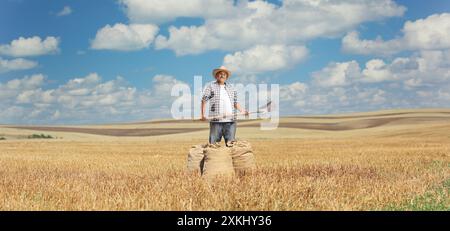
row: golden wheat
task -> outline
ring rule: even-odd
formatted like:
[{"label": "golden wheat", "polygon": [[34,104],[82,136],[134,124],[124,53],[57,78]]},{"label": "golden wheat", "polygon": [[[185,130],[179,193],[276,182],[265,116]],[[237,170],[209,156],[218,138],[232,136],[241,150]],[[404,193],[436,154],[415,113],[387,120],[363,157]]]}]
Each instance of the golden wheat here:
[{"label": "golden wheat", "polygon": [[254,148],[258,169],[251,175],[241,176],[231,181],[217,182],[212,186],[196,175],[186,173],[186,154],[191,145],[202,140],[170,141],[89,141],[31,140],[1,141],[0,146],[0,210],[357,210],[382,209],[387,205],[401,203],[423,193],[432,186],[440,183],[449,177],[450,149],[449,139],[399,138],[316,139],[298,139],[250,140]]}]

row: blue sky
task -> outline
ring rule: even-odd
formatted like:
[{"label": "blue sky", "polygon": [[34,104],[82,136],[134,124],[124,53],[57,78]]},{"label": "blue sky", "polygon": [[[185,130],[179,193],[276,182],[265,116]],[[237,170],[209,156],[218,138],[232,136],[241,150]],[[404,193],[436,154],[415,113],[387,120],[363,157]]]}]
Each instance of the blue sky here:
[{"label": "blue sky", "polygon": [[[281,84],[280,107],[281,115],[336,113],[394,108],[429,107],[448,107],[449,53],[449,22],[450,3],[446,1],[389,1],[311,1],[208,1],[165,1],[160,8],[150,1],[144,3],[133,0],[71,1],[35,0],[3,0],[0,4],[0,72],[0,110],[0,123],[101,123],[169,117],[168,109],[171,103],[170,86],[176,83],[192,84],[194,75],[202,75],[205,81],[211,80],[211,70],[223,64],[233,70],[233,81],[245,83],[269,82]],[[31,41],[36,35],[40,40],[32,52],[25,42],[16,48],[11,45],[20,38]],[[57,39],[52,48],[36,49],[49,37]],[[412,24],[410,31],[402,30],[408,21]],[[100,93],[98,88],[108,83],[110,87]],[[221,26],[227,29],[226,33],[215,29]],[[144,25],[136,30],[130,25]],[[92,81],[85,81],[90,75]],[[125,29],[129,34],[121,34]]]}]

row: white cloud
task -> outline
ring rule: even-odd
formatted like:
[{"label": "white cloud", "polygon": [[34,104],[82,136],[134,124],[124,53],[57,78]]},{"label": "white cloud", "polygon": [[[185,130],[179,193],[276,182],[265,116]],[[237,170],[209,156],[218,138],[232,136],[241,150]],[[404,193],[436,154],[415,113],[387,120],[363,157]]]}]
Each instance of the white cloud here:
[{"label": "white cloud", "polygon": [[38,64],[37,62],[21,58],[13,59],[12,60],[2,59],[0,56],[0,73],[4,73],[12,71],[23,70],[31,69],[37,66]]},{"label": "white cloud", "polygon": [[284,100],[302,100],[302,99],[305,95],[308,89],[308,85],[304,83],[297,81],[295,82],[287,85],[283,85],[280,89],[280,98]]},{"label": "white cloud", "polygon": [[354,84],[346,86],[337,86],[324,88],[313,84],[299,83],[308,86],[305,91],[295,90],[294,84],[299,84],[294,82],[293,84],[283,85],[280,88],[280,115],[305,114],[322,114],[378,110],[388,108],[411,108],[423,106],[430,106],[431,101],[439,102],[440,106],[450,105],[441,98],[435,97],[432,99],[418,99],[413,92],[405,91],[401,89],[384,89],[383,86],[378,86],[359,84]]},{"label": "white cloud", "polygon": [[7,82],[6,87],[8,87],[10,89],[23,89],[27,90],[30,89],[34,89],[38,87],[43,85],[45,78],[46,77],[42,74],[34,74],[36,75],[27,76],[21,79],[14,79]]},{"label": "white cloud", "polygon": [[[450,51],[426,51],[418,52],[406,57],[398,57],[390,61],[378,59],[373,59],[360,66],[356,61],[341,62],[331,63],[322,69],[311,74],[311,79],[307,82],[298,81],[280,86],[280,105],[281,115],[304,113],[305,114],[320,114],[357,111],[377,110],[391,108],[442,107],[450,107]],[[152,79],[152,88],[139,90],[128,83],[124,78],[119,76],[111,80],[105,81],[95,72],[82,77],[73,78],[59,86],[50,89],[46,88],[45,75],[39,74],[11,80],[0,84],[0,123],[102,123],[122,121],[130,121],[170,117],[170,106],[175,98],[170,96],[172,86],[183,82],[170,75],[155,75]]]},{"label": "white cloud", "polygon": [[132,22],[139,23],[159,23],[168,22],[174,20],[178,17],[191,17],[212,18],[223,17],[229,15],[229,12],[234,10],[233,5],[233,1],[225,0],[195,0],[185,1],[181,5],[179,0],[167,0],[163,1],[159,0],[119,0],[123,7],[128,17]]},{"label": "white cloud", "polygon": [[230,71],[235,72],[238,74],[253,74],[268,71],[273,71],[288,68],[302,61],[308,55],[308,50],[303,46],[295,46],[275,45],[269,46],[257,45],[247,50],[235,52],[234,54],[229,54],[224,57],[223,65],[230,69]]},{"label": "white cloud", "polygon": [[359,64],[355,61],[348,62],[336,63],[331,63],[323,69],[319,71],[312,73],[312,76],[314,83],[320,86],[325,87],[345,86],[350,84],[353,80],[359,78],[360,74],[360,69]]},{"label": "white cloud", "polygon": [[70,6],[64,6],[64,7],[61,11],[57,13],[57,16],[66,16],[71,14],[72,12],[72,10]]},{"label": "white cloud", "polygon": [[124,78],[119,76],[112,80],[105,81],[96,73],[91,73],[86,76],[74,78],[55,88],[45,89],[45,77],[41,74],[11,80],[5,83],[0,83],[0,118],[0,123],[102,123],[118,121],[130,121],[166,117],[170,116],[170,106],[174,98],[170,94],[172,85],[179,83],[183,83],[172,76],[164,75],[157,75],[153,77],[153,84],[150,89],[139,90],[128,83]]},{"label": "white cloud", "polygon": [[58,120],[60,118],[61,114],[59,110],[56,110],[53,114],[51,118],[53,120]]},{"label": "white cloud", "polygon": [[444,13],[442,14],[433,14],[424,19],[420,19],[415,21],[406,21],[402,30],[403,35],[400,37],[385,41],[380,37],[374,40],[361,40],[358,33],[354,31],[347,34],[342,40],[343,50],[350,53],[369,55],[369,54],[390,55],[406,50],[429,50],[450,49],[450,13]]},{"label": "white cloud", "polygon": [[391,55],[399,52],[402,46],[400,40],[396,40],[384,41],[380,36],[375,40],[361,40],[359,37],[359,33],[355,31],[352,31],[345,36],[342,41],[343,50],[348,53],[363,54],[365,55],[374,54]]},{"label": "white cloud", "polygon": [[374,83],[378,82],[393,81],[402,82],[406,88],[410,88],[422,86],[439,86],[440,84],[444,84],[450,80],[450,50],[444,50],[442,51],[423,51],[417,52],[408,57],[398,57],[394,59],[389,63],[385,63],[384,61],[377,59],[371,60],[366,63],[366,67],[363,71],[361,81]]},{"label": "white cloud", "polygon": [[450,80],[450,50],[445,50],[441,51],[423,51],[417,52],[408,57],[400,57],[394,58],[389,64],[380,59],[372,59],[365,63],[365,68],[361,70],[360,66],[356,61],[342,62],[333,62],[319,71],[313,72],[311,76],[315,84],[322,87],[327,87],[346,86],[357,83],[371,83],[394,82],[402,82],[404,86],[408,88],[446,83]]},{"label": "white cloud", "polygon": [[413,53],[405,57],[396,57],[391,60],[373,59],[366,62],[362,69],[357,61],[339,62],[332,62],[322,69],[312,73],[309,82],[296,82],[280,86],[280,109],[282,115],[303,113],[308,114],[322,114],[377,110],[393,108],[446,107],[450,107],[450,49],[445,50],[425,50]]},{"label": "white cloud", "polygon": [[[279,6],[264,1],[240,2],[227,12],[228,17],[209,18],[205,16],[205,24],[198,26],[169,27],[169,37],[159,35],[155,42],[156,49],[173,49],[177,55],[198,54],[210,50],[217,50],[235,51],[247,49],[257,44],[264,45],[282,44],[287,45],[298,45],[315,38],[322,37],[334,37],[353,29],[359,24],[364,22],[380,20],[385,18],[403,15],[405,8],[389,0],[375,1],[328,1],[286,0]],[[167,12],[170,12],[170,4],[160,3],[166,7]],[[134,1],[134,5],[143,4],[146,1]]]},{"label": "white cloud", "polygon": [[17,39],[12,41],[10,44],[0,45],[0,54],[5,55],[16,57],[36,56],[57,53],[59,50],[58,45],[59,47],[59,38],[53,37],[52,36],[48,37],[44,40],[37,36],[32,37],[28,38],[21,37]]},{"label": "white cloud", "polygon": [[174,77],[169,75],[155,75],[152,80],[154,84],[154,86],[159,86],[153,90],[156,97],[166,97],[170,96],[172,87],[176,84],[183,84],[184,82],[178,80]]},{"label": "white cloud", "polygon": [[388,67],[383,60],[378,59],[375,59],[371,60],[366,63],[366,67],[363,71],[362,74],[366,77],[361,79],[362,81],[371,82],[381,82],[383,81],[393,79],[392,74]]},{"label": "white cloud", "polygon": [[148,48],[153,41],[159,29],[158,27],[152,24],[133,24],[127,25],[120,23],[113,26],[107,25],[99,30],[96,35],[95,39],[91,43],[91,48],[99,50],[102,49],[110,50],[129,51],[138,50]]},{"label": "white cloud", "polygon": [[[1,105],[5,106],[12,102],[11,101],[11,100],[16,98],[17,96],[26,91],[30,90],[34,90],[40,87],[44,84],[45,76],[41,74],[37,74],[30,76],[26,76],[21,79],[14,79],[9,81],[5,83],[4,84],[0,83],[0,100],[2,103]],[[3,108],[4,111],[6,109],[4,108]]]}]

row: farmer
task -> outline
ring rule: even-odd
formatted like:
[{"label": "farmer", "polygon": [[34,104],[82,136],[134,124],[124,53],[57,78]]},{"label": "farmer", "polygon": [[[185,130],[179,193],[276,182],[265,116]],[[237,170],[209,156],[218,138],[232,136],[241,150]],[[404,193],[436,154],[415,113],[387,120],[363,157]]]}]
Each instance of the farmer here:
[{"label": "farmer", "polygon": [[222,67],[213,70],[212,74],[216,80],[209,83],[206,87],[202,96],[201,109],[201,120],[206,121],[207,119],[205,115],[206,102],[210,100],[209,110],[210,128],[209,139],[209,143],[213,144],[221,141],[222,135],[224,138],[226,146],[229,146],[229,142],[234,141],[235,139],[237,114],[236,109],[241,113],[245,115],[249,114],[246,110],[242,109],[240,105],[237,101],[237,91],[228,83],[226,81],[232,73],[223,66]]}]

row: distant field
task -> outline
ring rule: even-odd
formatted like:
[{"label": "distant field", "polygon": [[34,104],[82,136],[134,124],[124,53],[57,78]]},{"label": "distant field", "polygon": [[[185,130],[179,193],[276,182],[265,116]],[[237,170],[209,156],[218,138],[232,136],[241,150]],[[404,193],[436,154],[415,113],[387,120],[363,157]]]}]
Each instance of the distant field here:
[{"label": "distant field", "polygon": [[[231,182],[220,182],[212,186],[196,175],[190,175],[185,171],[187,152],[192,144],[204,143],[208,136],[208,124],[194,121],[153,121],[136,123],[75,126],[30,126],[4,125],[0,126],[0,149],[0,210],[387,210],[450,210],[449,182],[450,178],[450,109],[419,109],[415,110],[398,110],[340,115],[300,116],[281,118],[279,129],[272,131],[261,131],[258,127],[260,121],[239,121],[237,137],[251,141],[257,161],[257,170],[254,174],[236,178]],[[28,139],[29,134],[49,134],[55,139]]]},{"label": "distant field", "polygon": [[[279,128],[288,128],[305,129],[315,131],[346,131],[369,128],[376,128],[386,126],[414,125],[425,124],[450,124],[450,109],[423,109],[421,110],[408,110],[386,111],[366,113],[359,113],[343,115],[327,115],[286,117],[280,119]],[[57,135],[61,137],[71,138],[73,133],[98,135],[105,136],[133,136],[137,137],[156,136],[187,133],[191,134],[196,131],[208,131],[208,123],[192,120],[163,120],[159,121],[155,121],[131,123],[99,125],[69,126],[28,126],[6,125],[0,127],[5,132],[1,132],[12,138],[20,138],[25,129],[28,133],[39,132],[45,132]],[[239,122],[239,128],[256,128],[260,126],[261,120],[243,120]],[[265,135],[258,128],[256,134]],[[293,135],[300,130],[292,130]],[[275,130],[275,134],[282,135]],[[199,137],[205,137],[200,134]],[[194,138],[197,133],[194,133]]]}]

